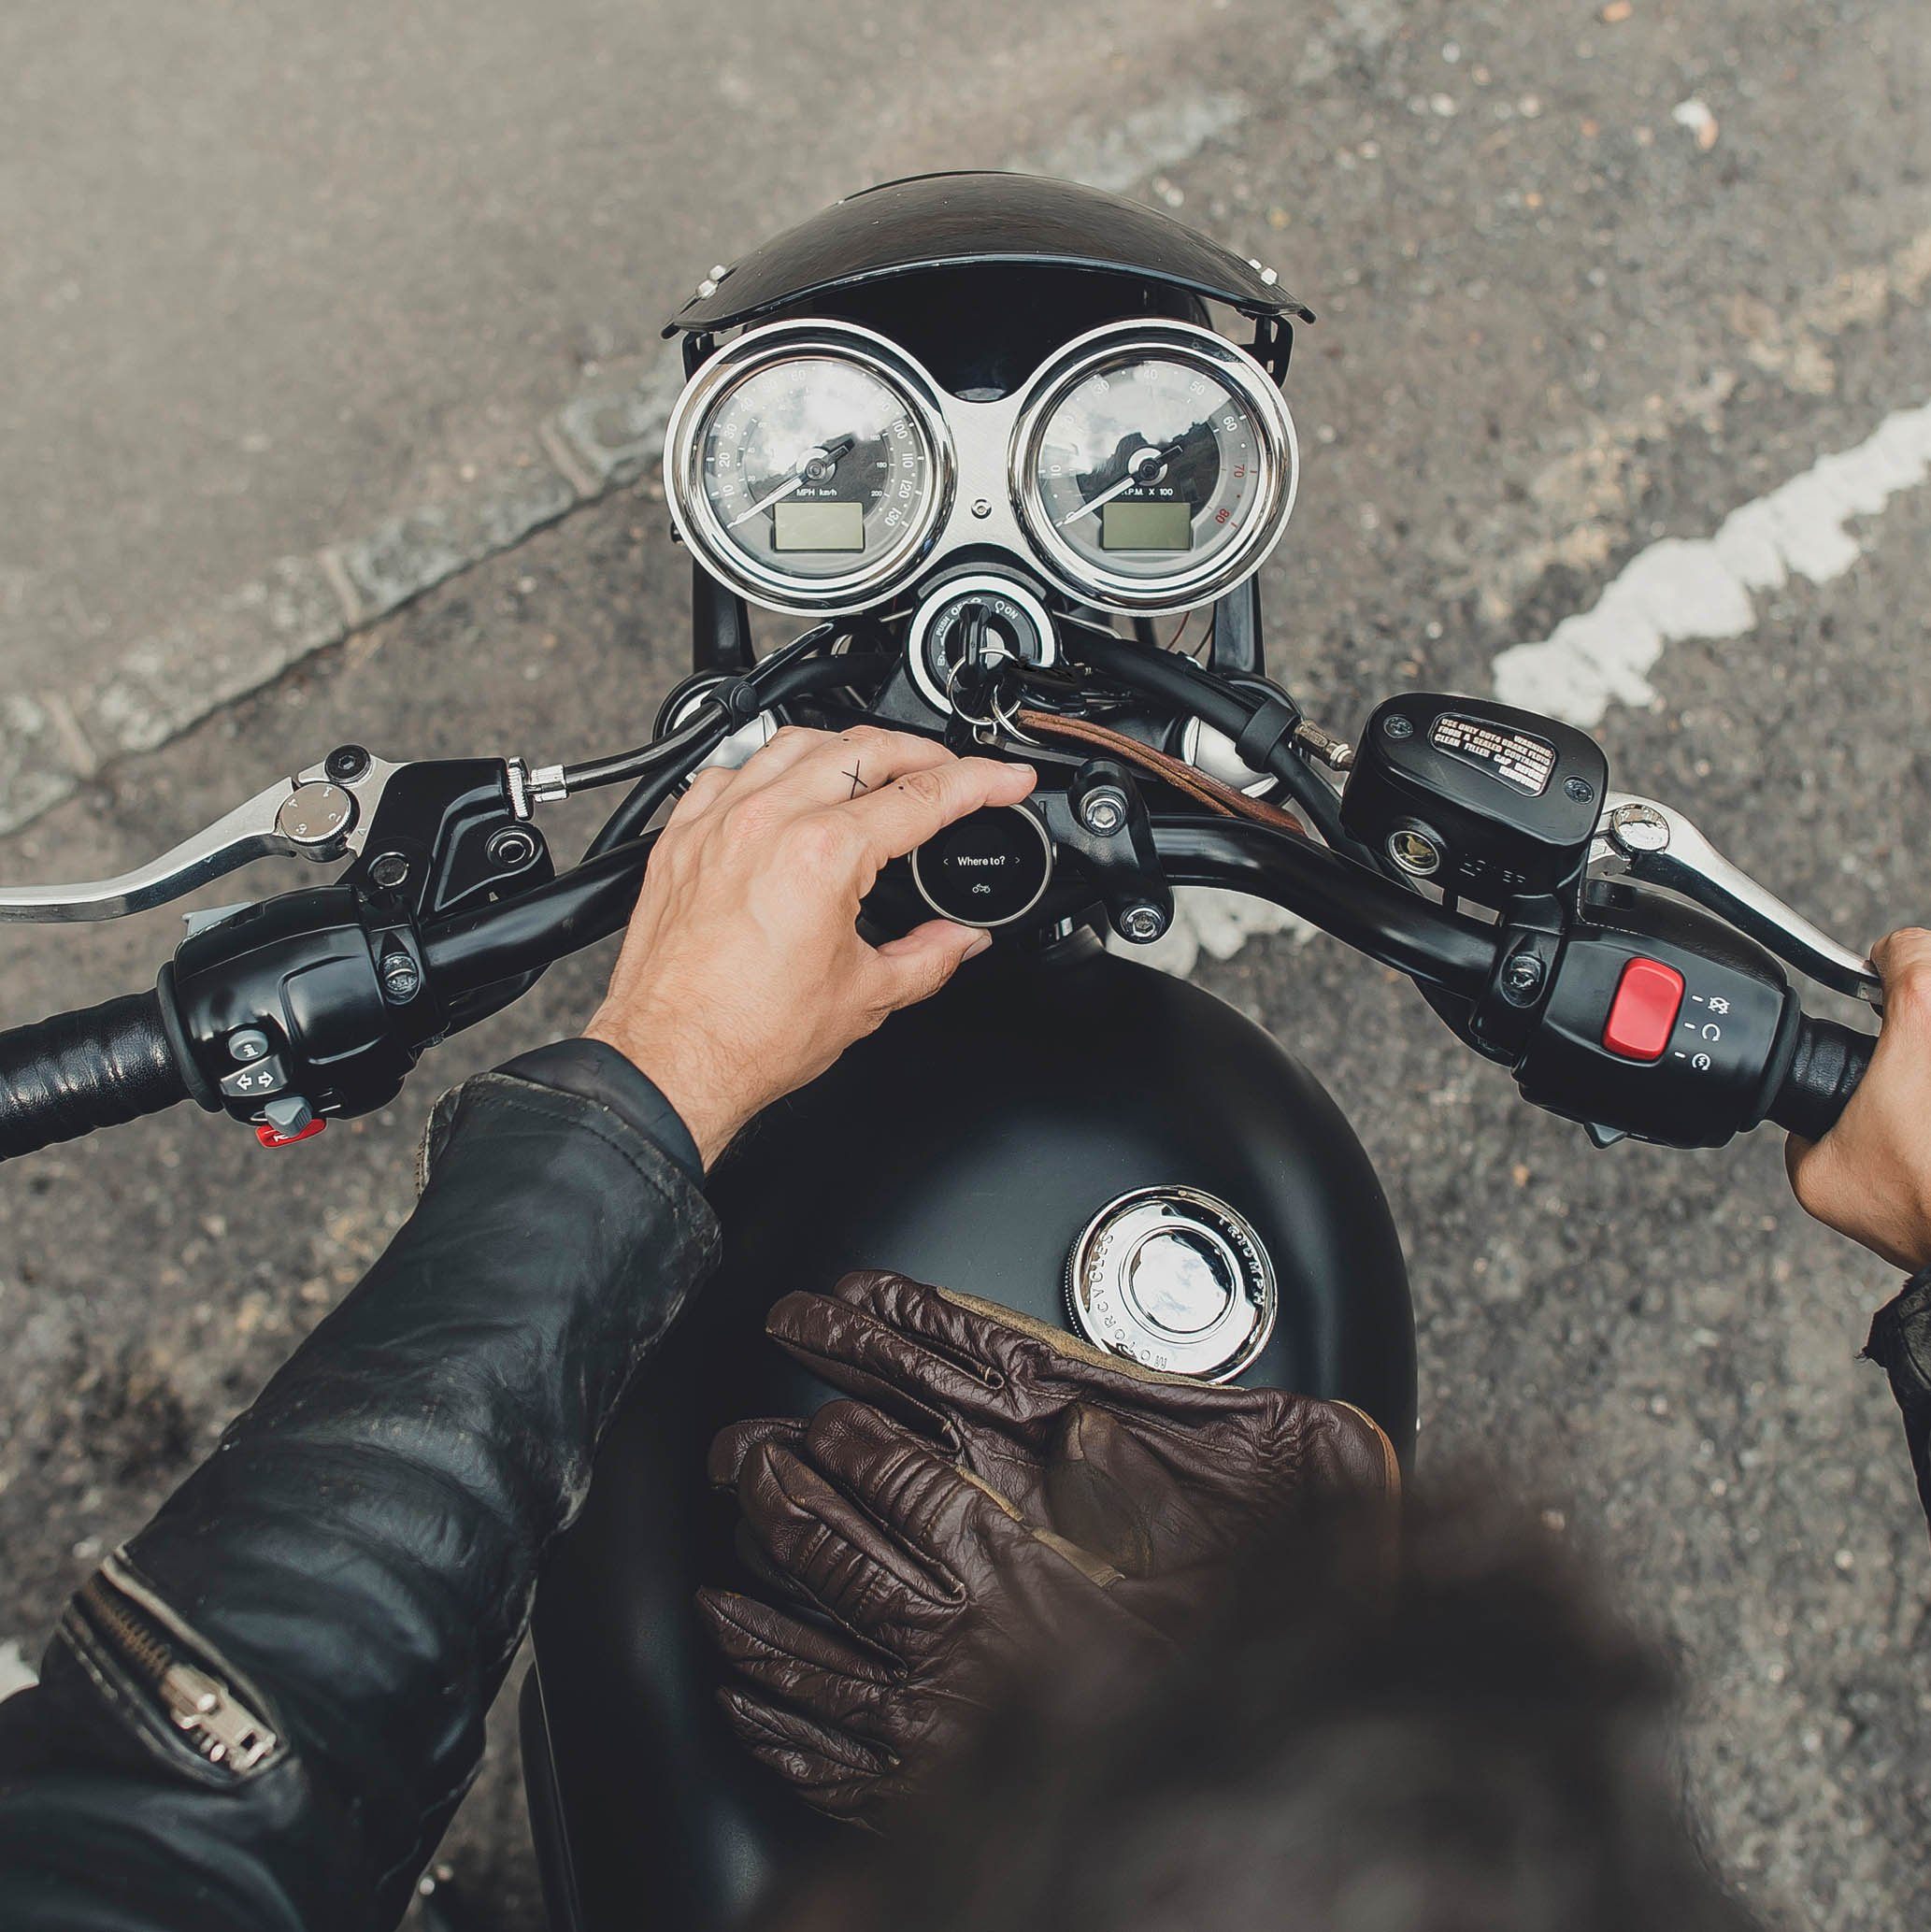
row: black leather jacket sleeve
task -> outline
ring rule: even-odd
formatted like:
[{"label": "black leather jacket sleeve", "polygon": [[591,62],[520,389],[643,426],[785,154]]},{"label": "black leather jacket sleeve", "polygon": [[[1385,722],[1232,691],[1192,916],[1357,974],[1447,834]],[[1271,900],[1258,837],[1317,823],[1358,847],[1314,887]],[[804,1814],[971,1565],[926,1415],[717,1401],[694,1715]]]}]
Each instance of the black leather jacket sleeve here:
[{"label": "black leather jacket sleeve", "polygon": [[647,1129],[611,1068],[579,1064],[547,1085],[538,1055],[469,1082],[445,1102],[419,1207],[366,1278],[325,1320],[154,1519],[74,1599],[48,1653],[39,1686],[0,1704],[0,1924],[14,1931],[364,1932],[393,1925],[479,1761],[485,1714],[522,1636],[544,1550],[581,1506],[597,1439],[640,1360],[715,1260],[716,1223],[683,1162]]},{"label": "black leather jacket sleeve", "polygon": [[1927,1517],[1931,1517],[1931,1267],[1913,1277],[1901,1294],[1876,1315],[1865,1355],[1884,1367],[1901,1411],[1919,1491]]}]

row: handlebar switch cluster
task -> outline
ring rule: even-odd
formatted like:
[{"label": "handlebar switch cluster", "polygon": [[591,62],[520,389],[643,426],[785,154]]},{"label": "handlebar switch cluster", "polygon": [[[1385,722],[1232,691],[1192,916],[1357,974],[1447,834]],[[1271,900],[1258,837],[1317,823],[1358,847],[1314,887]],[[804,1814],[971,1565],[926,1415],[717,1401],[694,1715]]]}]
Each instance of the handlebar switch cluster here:
[{"label": "handlebar switch cluster", "polygon": [[554,876],[549,851],[534,827],[519,819],[501,760],[447,760],[396,767],[384,791],[362,856],[336,883],[230,909],[190,932],[162,980],[163,1004],[192,1095],[204,1106],[252,1125],[265,1147],[285,1146],[317,1132],[327,1116],[365,1113],[393,1098],[426,1045],[497,1009],[530,982],[532,975],[445,999],[431,980],[420,935],[422,923],[471,909]]},{"label": "handlebar switch cluster", "polygon": [[1565,941],[1545,1003],[1514,1070],[1523,1093],[1531,1102],[1590,1126],[1599,1142],[1622,1135],[1678,1147],[1716,1147],[1768,1116],[1795,1048],[1802,1009],[1773,958],[1693,907],[1620,889],[1614,924],[1579,928]]},{"label": "handlebar switch cluster", "polygon": [[402,1023],[388,986],[400,958],[411,959],[421,979],[420,952],[408,922],[372,921],[372,909],[351,887],[336,885],[287,894],[250,907],[185,940],[163,978],[163,993],[198,1080],[190,1082],[201,1103],[270,1131],[264,1144],[279,1145],[301,1136],[323,1114],[357,1114],[383,1104],[397,1092],[423,1045],[443,1029],[443,1019],[425,1009]]}]

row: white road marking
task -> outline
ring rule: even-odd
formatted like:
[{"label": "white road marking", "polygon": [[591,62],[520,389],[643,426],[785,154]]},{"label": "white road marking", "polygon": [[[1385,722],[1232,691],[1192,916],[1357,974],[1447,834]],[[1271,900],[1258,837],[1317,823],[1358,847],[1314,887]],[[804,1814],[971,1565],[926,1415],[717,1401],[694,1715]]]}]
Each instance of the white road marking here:
[{"label": "white road marking", "polygon": [[1709,539],[1662,538],[1626,564],[1593,608],[1566,619],[1546,640],[1509,647],[1494,661],[1494,689],[1503,701],[1593,728],[1614,702],[1645,707],[1657,695],[1648,678],[1669,644],[1690,638],[1724,639],[1742,636],[1757,623],[1756,594],[1780,587],[1793,575],[1822,583],[1842,575],[1863,555],[1865,545],[1849,525],[1852,518],[1876,515],[1895,494],[1922,486],[1931,473],[1931,403],[1892,413],[1864,443],[1824,457],[1777,489],[1732,512]]},{"label": "white road marking", "polygon": [[[1464,578],[1446,580],[1451,593],[1473,592],[1486,622],[1505,624],[1527,591],[1553,565],[1594,576],[1630,537],[1632,522],[1652,479],[1650,452],[1693,423],[1716,431],[1740,379],[1734,369],[1720,367],[1672,392],[1650,394],[1633,410],[1592,423],[1577,443],[1531,477],[1522,496],[1496,503],[1466,547],[1474,561]],[[1833,345],[1846,331],[1879,322],[1895,304],[1921,305],[1931,283],[1931,228],[1920,231],[1879,261],[1860,264],[1778,306],[1740,290],[1730,300],[1728,323],[1741,344],[1743,359],[1799,395],[1832,394],[1838,380]]]}]

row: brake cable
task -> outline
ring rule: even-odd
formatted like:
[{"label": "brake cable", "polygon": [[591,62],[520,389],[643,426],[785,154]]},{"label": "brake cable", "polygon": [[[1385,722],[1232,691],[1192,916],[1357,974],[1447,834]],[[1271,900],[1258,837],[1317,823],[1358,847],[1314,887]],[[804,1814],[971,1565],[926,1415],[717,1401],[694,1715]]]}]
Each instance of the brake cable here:
[{"label": "brake cable", "polygon": [[[597,857],[638,835],[684,777],[722,740],[761,710],[815,689],[832,687],[853,680],[853,660],[844,656],[807,662],[810,653],[840,634],[837,625],[827,622],[804,633],[730,682],[755,696],[747,717],[737,716],[738,707],[708,695],[692,719],[669,738],[627,755],[639,774],[636,785],[586,849],[585,859]],[[678,754],[659,761],[655,751],[675,745]],[[615,782],[615,778],[599,778],[596,782]],[[613,767],[625,760],[604,761]]]}]

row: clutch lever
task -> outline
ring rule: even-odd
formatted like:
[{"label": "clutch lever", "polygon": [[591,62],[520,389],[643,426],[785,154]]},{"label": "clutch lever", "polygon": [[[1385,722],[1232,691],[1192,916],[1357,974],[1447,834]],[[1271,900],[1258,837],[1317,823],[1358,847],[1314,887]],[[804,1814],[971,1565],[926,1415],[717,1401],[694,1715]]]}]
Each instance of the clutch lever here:
[{"label": "clutch lever", "polygon": [[1708,908],[1819,984],[1861,999],[1881,1013],[1883,1005],[1882,983],[1869,961],[1844,947],[1724,857],[1689,820],[1671,807],[1629,794],[1609,794],[1589,852],[1590,864],[1620,860],[1631,877],[1675,892]]},{"label": "clutch lever", "polygon": [[103,922],[168,902],[261,856],[298,855],[320,863],[360,854],[382,793],[394,774],[406,767],[345,746],[319,764],[279,780],[150,863],[108,879],[62,885],[0,888],[0,923]]}]

